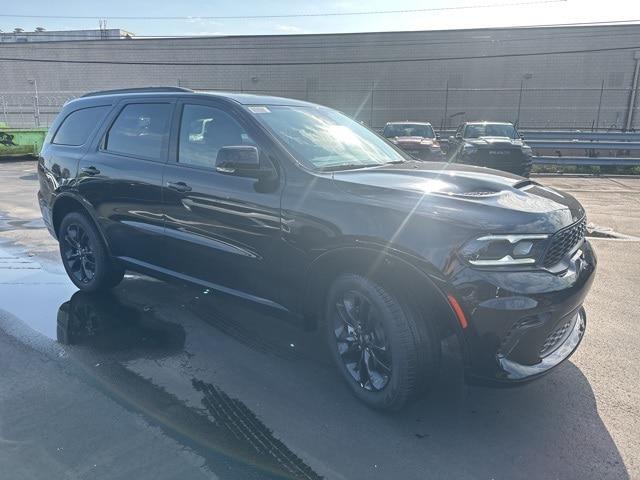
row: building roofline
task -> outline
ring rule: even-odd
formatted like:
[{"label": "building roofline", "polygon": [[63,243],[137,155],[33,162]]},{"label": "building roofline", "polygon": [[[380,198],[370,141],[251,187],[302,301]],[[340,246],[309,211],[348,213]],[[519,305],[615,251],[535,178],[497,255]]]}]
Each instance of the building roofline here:
[{"label": "building roofline", "polygon": [[[248,39],[277,39],[324,37],[343,37],[362,36],[410,34],[449,34],[493,32],[537,31],[567,29],[597,29],[614,28],[618,29],[629,28],[640,28],[640,22],[634,23],[589,23],[545,25],[531,25],[500,27],[461,28],[451,29],[376,31],[354,32],[340,32],[318,33],[290,34],[233,35],[173,36],[141,37],[121,29],[116,28],[107,30],[118,30],[132,36],[131,38],[117,37],[102,39],[78,39],[70,40],[32,41],[28,43],[42,43],[77,42],[81,43],[94,42],[111,42],[115,40],[129,40],[139,42],[166,40],[180,41],[201,40],[211,40]],[[64,33],[64,31],[52,31],[50,32]],[[13,34],[13,32],[2,32],[6,34]],[[78,31],[94,31],[92,30],[74,30]]]}]

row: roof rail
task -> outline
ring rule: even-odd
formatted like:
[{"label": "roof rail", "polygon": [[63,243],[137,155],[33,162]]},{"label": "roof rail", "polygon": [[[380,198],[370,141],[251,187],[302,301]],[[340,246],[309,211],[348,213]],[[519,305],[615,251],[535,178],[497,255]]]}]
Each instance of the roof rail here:
[{"label": "roof rail", "polygon": [[107,90],[91,92],[84,94],[81,98],[96,96],[116,94],[137,93],[145,93],[168,92],[193,92],[193,90],[187,88],[181,87],[175,87],[170,86],[166,87],[151,87],[131,88],[121,89]]}]

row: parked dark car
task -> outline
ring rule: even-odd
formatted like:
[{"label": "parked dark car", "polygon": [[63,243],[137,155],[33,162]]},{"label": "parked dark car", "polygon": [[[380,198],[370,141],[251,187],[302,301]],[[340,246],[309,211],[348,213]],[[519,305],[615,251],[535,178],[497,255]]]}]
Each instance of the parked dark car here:
[{"label": "parked dark car", "polygon": [[404,121],[402,122],[388,122],[383,131],[383,136],[403,150],[412,157],[418,160],[425,160],[438,161],[443,160],[443,154],[440,145],[438,136],[434,131],[431,124],[426,122],[414,122]]},{"label": "parked dark car", "polygon": [[447,154],[448,159],[453,162],[480,166],[506,171],[525,177],[530,175],[532,164],[532,150],[524,141],[513,124],[504,122],[468,122],[460,125],[456,131],[455,136],[449,138],[449,148]]},{"label": "parked dark car", "polygon": [[126,268],[161,278],[183,280],[266,307],[308,328],[322,328],[337,366],[354,394],[373,408],[398,409],[428,386],[439,368],[441,339],[453,335],[457,336],[468,380],[509,385],[541,376],[570,356],[583,338],[586,319],[582,304],[593,280],[597,261],[585,235],[586,215],[581,205],[569,195],[510,174],[484,168],[416,161],[365,127],[332,109],[295,100],[242,94],[200,93],[178,88],[150,88],[89,94],[66,104],[49,131],[38,165],[40,188],[38,197],[46,227],[58,239],[64,267],[77,288],[86,291],[105,290],[121,282]]}]

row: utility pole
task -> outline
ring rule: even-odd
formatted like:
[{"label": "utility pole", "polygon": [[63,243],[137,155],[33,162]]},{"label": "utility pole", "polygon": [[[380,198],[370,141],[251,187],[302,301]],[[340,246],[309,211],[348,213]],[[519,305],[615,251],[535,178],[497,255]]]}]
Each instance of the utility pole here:
[{"label": "utility pole", "polygon": [[441,126],[441,130],[446,130],[447,128],[448,103],[449,93],[449,82],[447,79],[446,86],[445,99],[444,110],[444,114]]},{"label": "utility pole", "polygon": [[3,96],[2,96],[3,112],[4,117],[6,125],[8,126],[9,125],[8,120],[7,107],[6,98]]},{"label": "utility pole", "polygon": [[519,127],[519,124],[520,116],[522,99],[524,83],[524,77],[523,79],[522,77],[520,86],[518,103],[516,119],[515,123],[516,127]]},{"label": "utility pole", "polygon": [[605,84],[605,80],[603,79],[602,81],[600,94],[598,106],[596,119],[595,128],[596,132],[599,128],[599,124],[600,120],[601,109]]},{"label": "utility pole", "polygon": [[522,77],[521,79],[521,83],[520,87],[518,105],[517,110],[517,114],[515,123],[516,127],[519,127],[520,121],[521,108],[525,81],[530,79],[534,76],[530,73],[525,73]]},{"label": "utility pole", "polygon": [[625,124],[625,131],[629,131],[632,126],[637,93],[638,85],[638,81],[640,70],[640,52],[636,52],[634,56],[636,61],[634,73],[633,77],[632,88],[629,103],[626,123]]},{"label": "utility pole", "polygon": [[371,83],[370,110],[370,117],[369,128],[373,128],[374,105],[374,91],[375,85],[373,81]]},{"label": "utility pole", "polygon": [[34,101],[34,117],[35,125],[36,127],[40,127],[40,114],[39,97],[38,92],[37,79],[34,78],[27,81],[31,84],[34,85],[34,90],[35,94]]}]

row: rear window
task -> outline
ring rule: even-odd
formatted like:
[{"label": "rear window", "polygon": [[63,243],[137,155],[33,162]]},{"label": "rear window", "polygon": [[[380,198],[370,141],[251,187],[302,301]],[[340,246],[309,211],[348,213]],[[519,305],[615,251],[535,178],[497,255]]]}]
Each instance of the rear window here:
[{"label": "rear window", "polygon": [[129,104],[122,110],[111,127],[106,137],[104,148],[110,152],[156,160],[161,160],[163,148],[167,143],[169,134],[169,127],[172,110],[172,104],[159,104],[145,103],[143,104]]},{"label": "rear window", "polygon": [[79,146],[86,143],[90,135],[98,125],[102,122],[109,110],[111,106],[97,106],[77,110],[71,113],[64,119],[55,136],[52,143],[62,145],[75,146]]}]

